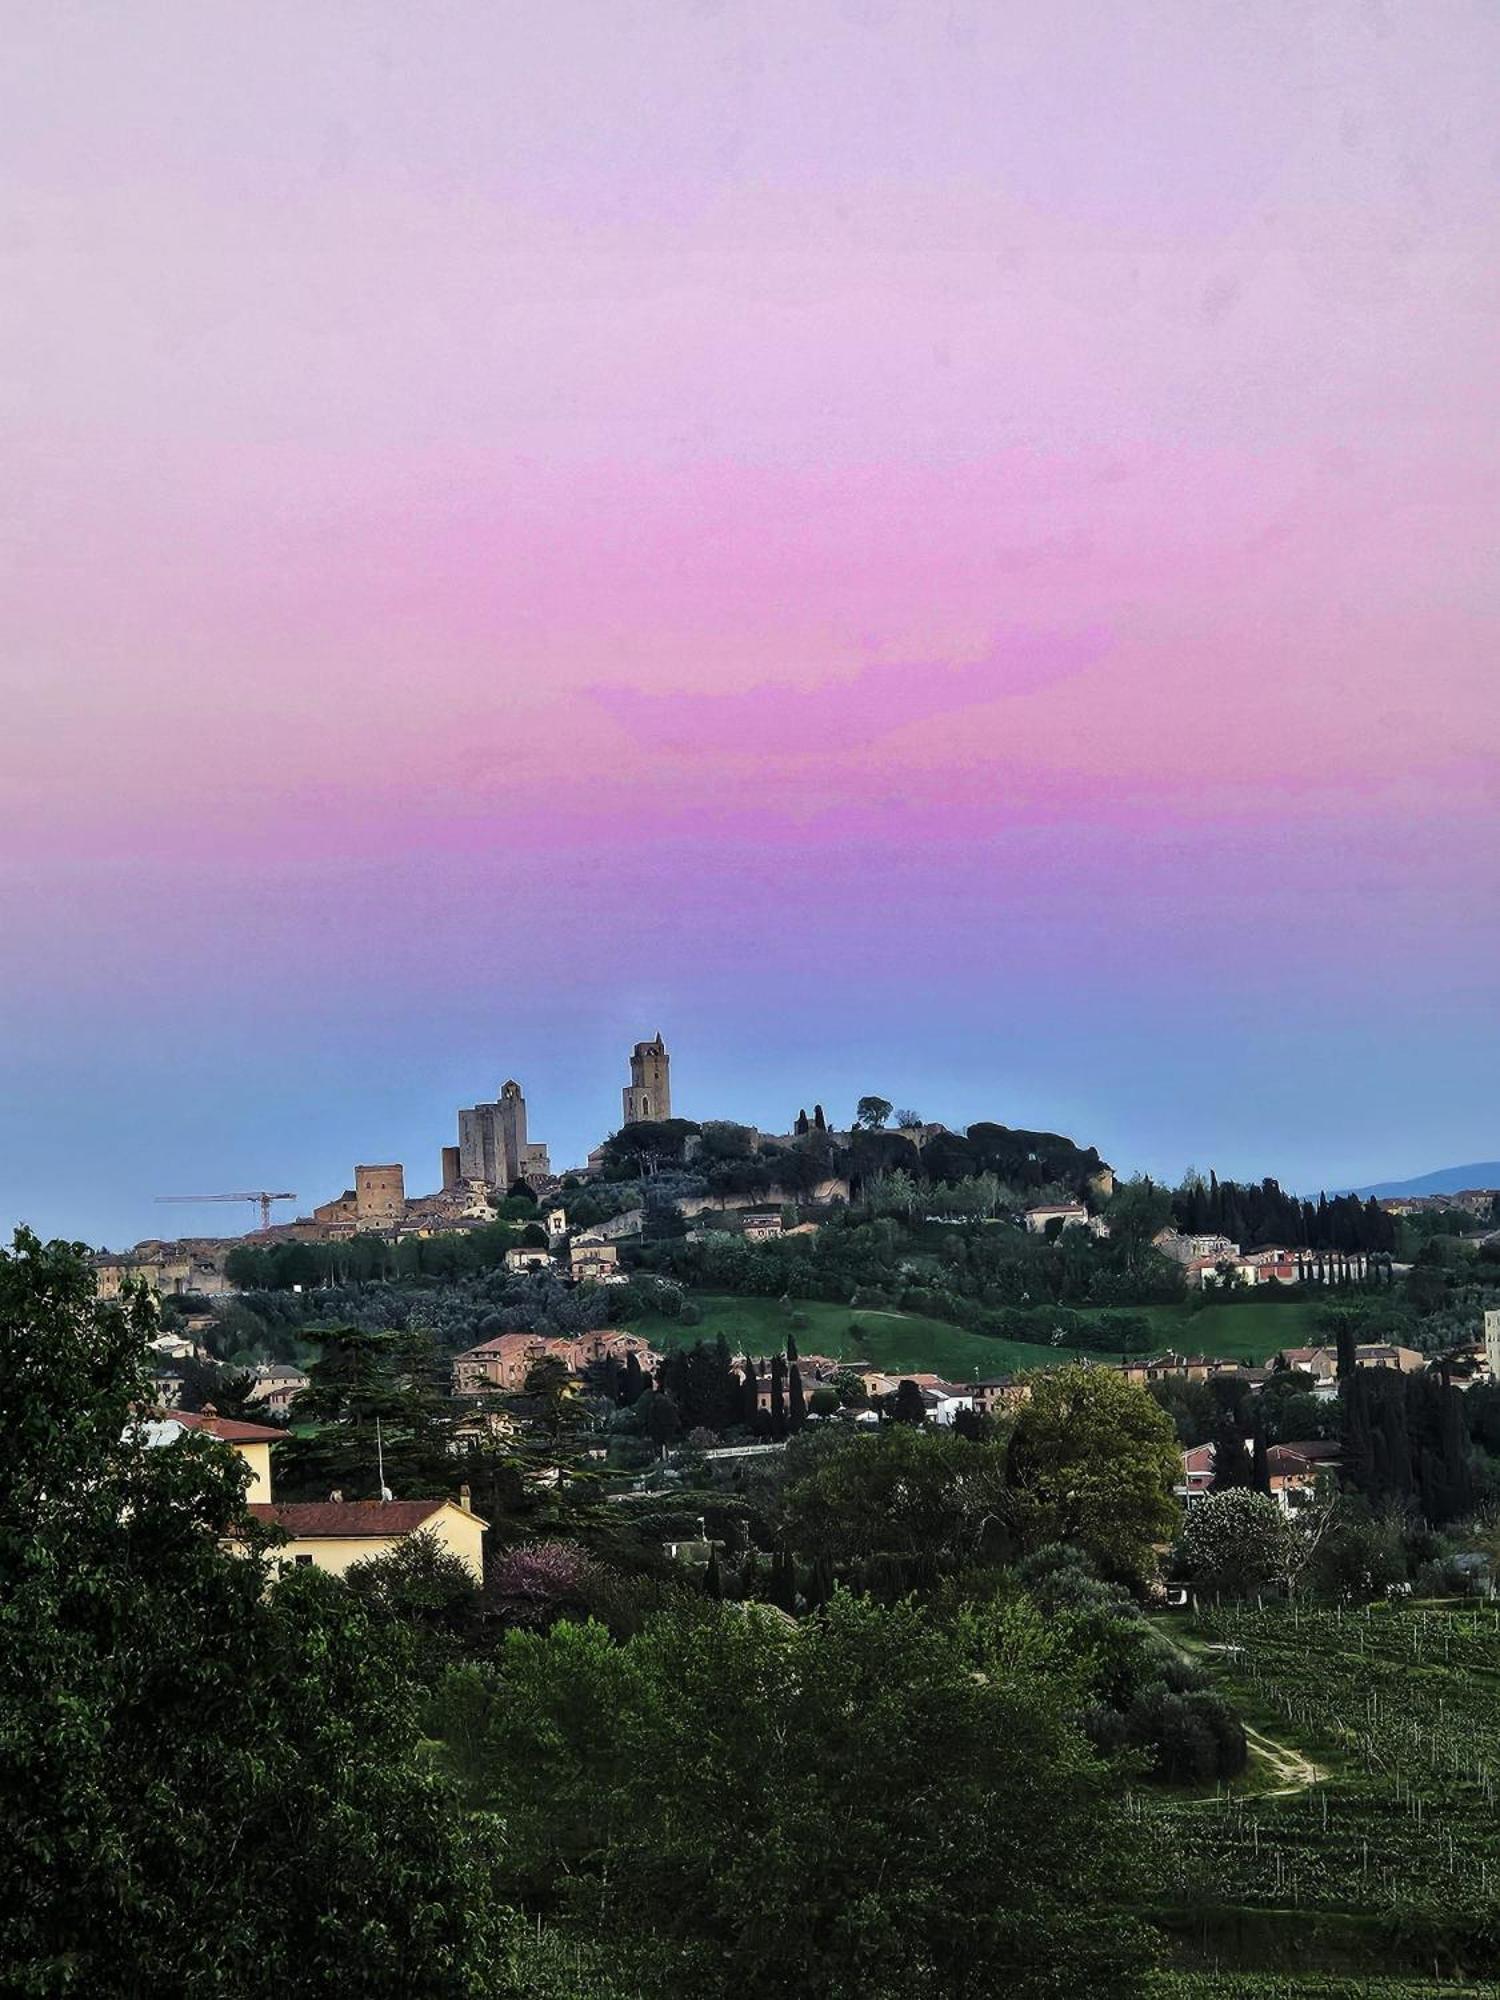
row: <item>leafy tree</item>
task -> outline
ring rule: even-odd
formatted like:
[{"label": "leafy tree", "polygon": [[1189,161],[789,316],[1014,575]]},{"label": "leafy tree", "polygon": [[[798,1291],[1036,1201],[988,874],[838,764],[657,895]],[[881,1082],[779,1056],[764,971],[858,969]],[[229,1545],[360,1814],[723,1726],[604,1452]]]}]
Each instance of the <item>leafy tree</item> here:
[{"label": "leafy tree", "polygon": [[1108,1573],[1138,1578],[1150,1573],[1154,1545],[1170,1536],[1177,1522],[1173,1488],[1180,1471],[1180,1457],[1171,1421],[1145,1392],[1110,1370],[1073,1366],[1030,1379],[1031,1394],[1018,1415],[1008,1452],[1007,1475],[1024,1547],[1063,1541],[1076,1543]]},{"label": "leafy tree", "polygon": [[559,1355],[542,1354],[530,1365],[523,1382],[522,1395],[533,1406],[536,1420],[548,1436],[554,1439],[583,1419],[574,1391],[571,1372]]},{"label": "leafy tree", "polygon": [[1131,1268],[1146,1255],[1155,1237],[1172,1222],[1172,1202],[1170,1194],[1146,1177],[1136,1177],[1119,1185],[1106,1206],[1112,1241],[1119,1246]]},{"label": "leafy tree", "polygon": [[218,1366],[191,1356],[182,1356],[171,1364],[182,1380],[177,1407],[191,1413],[200,1412],[210,1404],[218,1415],[239,1420],[266,1422],[266,1416],[251,1401],[255,1379],[248,1371]]},{"label": "leafy tree", "polygon": [[654,1620],[624,1646],[609,1646],[599,1628],[559,1625],[544,1637],[510,1635],[491,1674],[473,1669],[453,1681],[443,1735],[474,1796],[505,1819],[507,1881],[516,1895],[562,1899],[584,1936],[607,1933],[637,1991],[650,1996],[818,1995],[827,2000],[902,2000],[924,1990],[966,2000],[1135,1992],[1144,1953],[1140,1929],[1119,1911],[1131,1877],[1132,1839],[1107,1773],[1068,1718],[1065,1688],[1022,1647],[989,1650],[981,1673],[972,1650],[907,1604],[887,1608],[837,1592],[819,1616],[792,1626],[773,1613],[701,1602],[695,1619]]},{"label": "leafy tree", "polygon": [[919,1386],[911,1379],[901,1379],[890,1400],[889,1411],[892,1421],[909,1425],[922,1426],[926,1420],[926,1409]]},{"label": "leafy tree", "polygon": [[826,1556],[840,1575],[894,1595],[1007,1550],[1010,1507],[1004,1479],[1005,1448],[998,1443],[970,1441],[943,1429],[890,1424],[871,1434],[829,1428],[790,1447],[789,1479],[783,1495],[782,1517],[790,1543],[807,1554]]},{"label": "leafy tree", "polygon": [[375,1620],[403,1627],[417,1635],[429,1652],[442,1652],[450,1642],[469,1639],[476,1633],[481,1591],[468,1567],[428,1531],[408,1537],[388,1553],[358,1561],[345,1573],[345,1583]]},{"label": "leafy tree", "polygon": [[299,1571],[273,1587],[261,1536],[241,1526],[246,1470],[231,1450],[199,1434],[152,1446],[134,1415],[146,1396],[147,1305],[99,1303],[81,1246],[47,1245],[23,1231],[0,1260],[0,1714],[0,1953],[7,1992],[32,1996],[225,1995],[240,1974],[257,1989],[312,1996],[335,1990],[428,1996],[527,1991],[494,1912],[491,1823],[459,1816],[453,1796],[415,1752],[417,1694],[400,1632],[373,1622],[354,1592],[322,1571]]},{"label": "leafy tree", "polygon": [[892,1112],[891,1101],[872,1095],[859,1098],[854,1122],[858,1128],[871,1132],[883,1130]]},{"label": "leafy tree", "polygon": [[1122,1720],[1121,1739],[1125,1746],[1146,1752],[1153,1775],[1168,1783],[1202,1785],[1240,1774],[1245,1768],[1248,1752],[1245,1729],[1223,1698],[1208,1690],[1173,1691],[1160,1682],[1139,1694]]},{"label": "leafy tree", "polygon": [[308,1332],[320,1346],[319,1358],[308,1367],[309,1385],[293,1400],[293,1423],[316,1423],[313,1434],[291,1436],[278,1450],[278,1487],[283,1497],[323,1497],[337,1489],[349,1499],[377,1496],[382,1477],[396,1497],[421,1497],[452,1485],[451,1405],[439,1382],[440,1368],[431,1334],[421,1327],[373,1330],[350,1325]]},{"label": "leafy tree", "polygon": [[1342,1499],[1331,1508],[1301,1572],[1300,1581],[1317,1596],[1347,1603],[1364,1603],[1383,1596],[1406,1580],[1408,1568],[1402,1518],[1394,1512],[1377,1513],[1359,1499]]},{"label": "leafy tree", "polygon": [[1190,1507],[1174,1553],[1174,1569],[1204,1592],[1214,1595],[1243,1596],[1290,1577],[1296,1565],[1298,1553],[1296,1530],[1273,1498],[1243,1486],[1208,1494]]}]

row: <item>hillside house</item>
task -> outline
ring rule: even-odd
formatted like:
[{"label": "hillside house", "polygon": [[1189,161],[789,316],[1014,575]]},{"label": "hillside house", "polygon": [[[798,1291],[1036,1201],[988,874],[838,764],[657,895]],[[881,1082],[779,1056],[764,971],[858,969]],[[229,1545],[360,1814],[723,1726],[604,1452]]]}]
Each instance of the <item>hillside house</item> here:
[{"label": "hillside house", "polygon": [[221,1417],[208,1406],[202,1412],[190,1413],[179,1410],[158,1410],[144,1418],[143,1435],[148,1447],[167,1446],[183,1435],[196,1434],[213,1437],[230,1446],[251,1471],[247,1495],[250,1502],[270,1500],[272,1488],[270,1449],[287,1435],[283,1430]]},{"label": "hillside house", "polygon": [[1011,1412],[1030,1399],[1032,1392],[1030,1382],[1014,1376],[1003,1376],[977,1380],[966,1386],[971,1406],[979,1415],[990,1416]]},{"label": "hillside house", "polygon": [[1045,1234],[1050,1224],[1057,1223],[1064,1230],[1071,1227],[1090,1227],[1091,1219],[1087,1207],[1081,1202],[1054,1204],[1040,1204],[1027,1209],[1024,1215],[1025,1226],[1029,1233]]},{"label": "hillside house", "polygon": [[453,1365],[454,1394],[469,1397],[519,1392],[533,1363],[547,1356],[560,1359],[572,1374],[580,1376],[588,1366],[611,1356],[623,1363],[633,1351],[646,1374],[655,1373],[661,1358],[644,1338],[612,1328],[570,1337],[550,1336],[529,1332],[504,1333],[456,1356]]},{"label": "hillside house", "polygon": [[507,1273],[519,1276],[532,1276],[553,1271],[554,1267],[549,1251],[539,1246],[525,1246],[506,1249],[504,1262]]},{"label": "hillside house", "polygon": [[294,1398],[309,1386],[310,1379],[305,1372],[289,1364],[261,1364],[251,1370],[253,1385],[249,1393],[249,1401],[271,1415],[288,1416]]},{"label": "hillside house", "polygon": [[273,1552],[272,1560],[282,1568],[311,1564],[340,1575],[359,1561],[391,1553],[413,1534],[426,1533],[462,1562],[476,1583],[482,1581],[484,1520],[471,1511],[466,1488],[457,1499],[327,1501],[253,1504],[249,1509],[252,1518],[264,1526],[281,1529],[291,1539]]},{"label": "hillside house", "polygon": [[782,1215],[779,1209],[762,1209],[744,1212],[742,1223],[742,1235],[747,1242],[758,1243],[777,1239],[784,1233]]},{"label": "hillside house", "polygon": [[[1283,1349],[1275,1358],[1275,1365],[1281,1368],[1295,1369],[1313,1376],[1313,1393],[1321,1400],[1332,1401],[1338,1394],[1338,1358],[1336,1346]],[[1426,1357],[1419,1352],[1402,1346],[1379,1343],[1357,1345],[1355,1353],[1356,1365],[1361,1368],[1392,1368],[1404,1373],[1419,1372],[1426,1364]]]}]

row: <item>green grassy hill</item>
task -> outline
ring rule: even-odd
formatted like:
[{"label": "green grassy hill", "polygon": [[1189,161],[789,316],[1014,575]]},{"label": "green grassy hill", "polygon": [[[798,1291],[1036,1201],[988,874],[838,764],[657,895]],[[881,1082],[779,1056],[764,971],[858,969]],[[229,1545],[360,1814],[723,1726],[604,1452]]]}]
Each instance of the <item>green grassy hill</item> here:
[{"label": "green grassy hill", "polygon": [[[1075,1350],[984,1337],[921,1315],[808,1301],[793,1306],[809,1323],[795,1330],[800,1351],[868,1362],[883,1369],[937,1373],[955,1380],[1013,1372],[1071,1358]],[[1185,1306],[1145,1308],[1133,1315],[1151,1320],[1155,1347],[1254,1361],[1264,1360],[1281,1347],[1310,1344],[1318,1338],[1311,1321],[1316,1307],[1305,1300],[1270,1306],[1211,1305],[1194,1312]],[[747,1349],[762,1356],[782,1347],[788,1330],[788,1311],[774,1298],[695,1294],[702,1321],[689,1325],[651,1313],[632,1324],[659,1347],[676,1347],[723,1334],[737,1355]]]},{"label": "green grassy hill", "polygon": [[1158,1348],[1261,1363],[1281,1348],[1316,1345],[1329,1337],[1319,1333],[1314,1321],[1320,1305],[1306,1299],[1291,1298],[1270,1305],[1213,1303],[1195,1310],[1185,1305],[1138,1309],[1152,1322]]}]

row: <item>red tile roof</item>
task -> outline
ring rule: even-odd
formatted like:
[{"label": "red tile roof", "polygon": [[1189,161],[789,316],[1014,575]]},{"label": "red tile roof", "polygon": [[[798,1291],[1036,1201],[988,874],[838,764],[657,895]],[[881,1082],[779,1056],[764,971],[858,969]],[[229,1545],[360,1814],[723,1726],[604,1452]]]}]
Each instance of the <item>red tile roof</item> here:
[{"label": "red tile roof", "polygon": [[388,1501],[373,1500],[275,1503],[251,1503],[247,1512],[264,1525],[283,1528],[296,1538],[384,1536],[411,1534],[447,1504],[442,1498]]},{"label": "red tile roof", "polygon": [[173,1423],[209,1434],[229,1443],[271,1442],[283,1440],[289,1435],[285,1429],[254,1424],[203,1413],[192,1413],[173,1410],[162,1413],[160,1421]]}]

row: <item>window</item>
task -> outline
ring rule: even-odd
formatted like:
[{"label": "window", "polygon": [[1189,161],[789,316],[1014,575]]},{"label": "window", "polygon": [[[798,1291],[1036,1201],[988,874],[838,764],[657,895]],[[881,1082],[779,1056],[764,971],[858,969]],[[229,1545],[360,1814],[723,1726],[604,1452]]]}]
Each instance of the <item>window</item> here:
[{"label": "window", "polygon": [[314,1560],[312,1556],[304,1553],[295,1555],[293,1560],[296,1567],[311,1566]]}]

